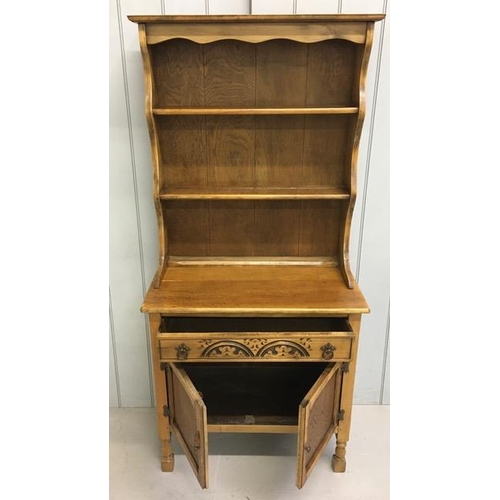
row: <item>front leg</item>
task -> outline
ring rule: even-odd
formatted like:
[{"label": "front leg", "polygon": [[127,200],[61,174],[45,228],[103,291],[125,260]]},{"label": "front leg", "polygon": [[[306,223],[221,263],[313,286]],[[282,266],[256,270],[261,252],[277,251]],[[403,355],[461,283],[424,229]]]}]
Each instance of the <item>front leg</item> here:
[{"label": "front leg", "polygon": [[346,453],[346,441],[340,441],[337,434],[337,443],[335,453],[332,458],[332,467],[334,472],[345,472],[346,468],[346,461],[345,457]]},{"label": "front leg", "polygon": [[349,319],[354,335],[351,348],[351,360],[347,365],[347,371],[343,371],[342,376],[342,389],[340,401],[340,407],[342,411],[342,417],[338,424],[336,435],[337,440],[335,452],[332,458],[332,467],[334,472],[345,472],[346,468],[346,448],[350,433],[355,374],[360,327],[361,315],[357,314],[351,314]]},{"label": "front leg", "polygon": [[168,408],[167,387],[166,379],[167,375],[166,371],[167,367],[161,365],[159,355],[157,344],[157,334],[159,330],[161,319],[161,314],[149,314],[149,321],[151,344],[151,349],[153,362],[156,408],[158,428],[158,432],[161,443],[161,450],[162,454],[161,463],[161,470],[165,472],[169,472],[173,471],[175,462],[171,444],[171,430],[169,413],[164,410]]}]

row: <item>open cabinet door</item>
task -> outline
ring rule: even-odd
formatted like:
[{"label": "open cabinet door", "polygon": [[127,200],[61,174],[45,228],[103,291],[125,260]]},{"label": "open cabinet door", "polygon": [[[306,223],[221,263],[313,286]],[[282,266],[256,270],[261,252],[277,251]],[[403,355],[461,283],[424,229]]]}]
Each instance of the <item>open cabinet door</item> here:
[{"label": "open cabinet door", "polygon": [[299,408],[298,429],[297,475],[296,484],[298,488],[302,488],[314,466],[328,443],[337,426],[337,415],[339,411],[340,388],[341,380],[340,363],[333,363],[328,365],[302,401]]},{"label": "open cabinet door", "polygon": [[169,364],[169,406],[171,410],[170,420],[174,430],[195,473],[202,488],[208,488],[208,453],[207,414],[204,402],[183,368],[179,365]]}]

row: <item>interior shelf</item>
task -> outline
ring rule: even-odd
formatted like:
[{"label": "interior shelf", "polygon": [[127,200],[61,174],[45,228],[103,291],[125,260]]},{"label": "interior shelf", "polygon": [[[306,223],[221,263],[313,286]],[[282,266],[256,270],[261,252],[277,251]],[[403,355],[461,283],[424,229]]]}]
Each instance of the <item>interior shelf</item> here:
[{"label": "interior shelf", "polygon": [[324,114],[328,115],[335,114],[356,114],[358,111],[358,107],[349,106],[343,107],[316,107],[264,108],[253,107],[229,108],[188,107],[177,108],[171,107],[153,109],[153,114],[162,116],[169,115],[293,115],[316,114]]},{"label": "interior shelf", "polygon": [[153,108],[153,114],[162,116],[169,115],[352,115],[358,112],[357,106],[340,106],[338,107],[304,108],[204,108]]},{"label": "interior shelf", "polygon": [[270,200],[317,199],[324,199],[341,200],[350,198],[347,188],[339,187],[285,188],[251,187],[217,188],[208,187],[204,188],[177,188],[163,189],[160,195],[160,199],[175,200],[208,200],[212,199],[217,200],[256,200],[260,199],[265,200]]}]

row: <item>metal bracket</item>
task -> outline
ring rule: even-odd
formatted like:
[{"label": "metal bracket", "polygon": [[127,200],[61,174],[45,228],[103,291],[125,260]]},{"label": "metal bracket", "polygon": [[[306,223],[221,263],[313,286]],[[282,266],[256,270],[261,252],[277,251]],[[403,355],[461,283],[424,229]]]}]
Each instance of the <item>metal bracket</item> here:
[{"label": "metal bracket", "polygon": [[170,417],[171,415],[171,414],[170,410],[168,406],[164,405],[163,408],[163,413],[164,417]]},{"label": "metal bracket", "polygon": [[346,373],[349,372],[349,363],[347,362],[342,362],[341,367],[341,371],[342,373]]},{"label": "metal bracket", "polygon": [[337,415],[337,422],[344,420],[345,410],[343,410],[343,409],[339,411]]},{"label": "metal bracket", "polygon": [[160,370],[165,371],[168,365],[168,363],[166,362],[160,362]]}]

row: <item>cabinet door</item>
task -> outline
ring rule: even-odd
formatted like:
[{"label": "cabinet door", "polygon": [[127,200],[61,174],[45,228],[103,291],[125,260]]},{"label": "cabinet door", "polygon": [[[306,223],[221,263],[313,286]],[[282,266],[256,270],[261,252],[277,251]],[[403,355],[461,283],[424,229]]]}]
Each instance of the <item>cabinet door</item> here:
[{"label": "cabinet door", "polygon": [[340,363],[333,363],[328,365],[304,398],[299,407],[298,431],[297,474],[296,484],[299,489],[304,485],[310,473],[329,441],[337,426],[337,415],[339,411],[340,389],[341,380]]},{"label": "cabinet door", "polygon": [[206,407],[200,395],[182,367],[170,363],[169,376],[169,406],[171,410],[170,420],[174,430],[195,473],[202,488],[208,488],[208,476],[207,417]]}]

